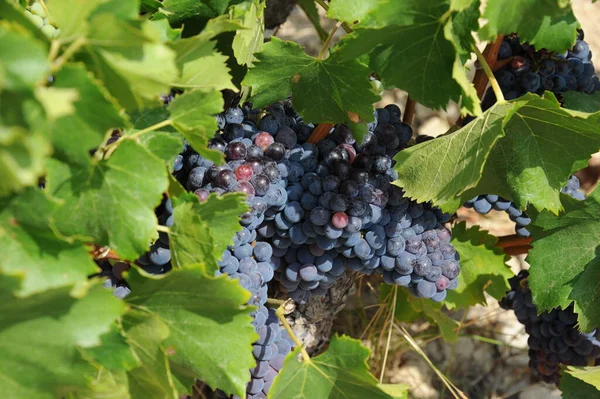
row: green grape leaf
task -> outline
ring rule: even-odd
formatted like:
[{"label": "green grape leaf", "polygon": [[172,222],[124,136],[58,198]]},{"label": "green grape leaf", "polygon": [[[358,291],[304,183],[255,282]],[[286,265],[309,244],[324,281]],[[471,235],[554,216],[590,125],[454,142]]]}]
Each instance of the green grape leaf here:
[{"label": "green grape leaf", "polygon": [[102,4],[95,8],[91,15],[93,17],[98,14],[105,13],[109,13],[119,17],[119,19],[128,20],[132,20],[136,19],[139,15],[139,6],[140,8],[139,0],[103,0]]},{"label": "green grape leaf", "polygon": [[395,399],[408,399],[409,386],[405,384],[378,384],[379,388],[386,393],[391,396]]},{"label": "green grape leaf", "polygon": [[[395,157],[399,179],[396,183],[403,187],[408,196],[419,201],[431,201],[446,211],[453,211],[467,200],[477,195],[492,192],[515,202],[519,208],[525,209],[529,203],[538,209],[548,209],[556,213],[561,210],[562,206],[559,198],[560,190],[572,173],[586,166],[589,158],[600,147],[600,132],[597,128],[598,115],[577,113],[563,109],[550,92],[543,97],[530,94],[508,103],[494,105],[480,117],[458,131],[402,151]],[[435,158],[430,154],[439,154]]]},{"label": "green grape leaf", "polygon": [[[452,23],[445,26],[445,35],[447,39],[453,43],[460,58],[463,63],[467,62],[471,56],[472,51],[475,44],[475,39],[472,32],[477,30],[479,26],[480,10],[480,0],[475,0],[468,8],[456,13],[452,17]],[[470,88],[474,90],[474,88],[467,79],[467,83],[463,83],[455,77],[457,81],[463,88],[466,92]],[[463,72],[461,76],[465,77],[464,68],[462,63],[459,65]],[[469,100],[474,97],[468,96]]]},{"label": "green grape leaf", "polygon": [[586,383],[591,385],[597,389],[595,390],[600,390],[600,367],[571,367],[573,366],[567,368],[566,373]]},{"label": "green grape leaf", "polygon": [[580,368],[568,367],[566,371],[562,373],[559,387],[561,391],[563,399],[587,399],[599,396],[600,386],[598,379],[598,373],[599,367],[592,367]]},{"label": "green grape leaf", "polygon": [[103,82],[108,90],[119,102],[122,106],[129,110],[137,109],[149,104],[157,105],[161,94],[168,93],[172,85],[177,79],[179,74],[175,61],[176,53],[165,44],[161,42],[162,38],[160,30],[149,21],[143,23],[118,20],[115,15],[104,13],[93,18],[90,23],[89,44],[85,47],[86,53],[83,57],[89,69],[93,71]]},{"label": "green grape leaf", "polygon": [[478,2],[478,0],[450,0],[450,7],[452,10],[461,11],[466,9],[470,7],[476,2]]},{"label": "green grape leaf", "polygon": [[348,123],[352,126],[360,120],[368,122],[373,119],[373,103],[380,99],[372,90],[368,79],[369,69],[357,60],[341,61],[335,51],[326,61],[306,55],[302,47],[292,42],[287,42],[273,37],[270,42],[264,45],[262,52],[256,54],[257,62],[254,68],[250,69],[243,82],[244,85],[252,86],[252,100],[255,106],[260,107],[286,98],[291,92],[294,107],[299,114],[303,115],[305,122]]},{"label": "green grape leaf", "polygon": [[495,246],[498,239],[475,226],[468,229],[463,221],[452,228],[452,242],[460,256],[461,272],[458,277],[458,288],[448,291],[445,303],[448,308],[465,308],[479,304],[486,305],[485,292],[497,299],[501,299],[508,289],[508,279],[514,274],[506,264],[509,258],[500,248]]},{"label": "green grape leaf", "polygon": [[[487,160],[489,150],[503,134],[501,126],[506,113],[514,107],[509,104],[500,105],[495,104],[481,116],[456,132],[428,141],[401,151],[395,156],[396,164],[395,169],[399,175],[397,184],[403,187],[409,197],[415,198],[419,202],[430,201],[439,206],[445,211],[454,211],[463,203],[456,196],[464,190],[474,186],[479,178]],[[431,158],[431,154],[439,155]]]},{"label": "green grape leaf", "polygon": [[129,388],[127,379],[127,375],[125,371],[116,371],[112,372],[104,368],[100,368],[92,378],[85,389],[80,389],[76,392],[70,393],[65,399],[131,399],[129,392]]},{"label": "green grape leaf", "polygon": [[3,249],[3,255],[0,261],[0,271],[5,274],[20,277],[22,282],[16,293],[22,297],[53,288],[68,286],[75,284],[82,285],[87,284],[87,276],[98,269],[89,255],[87,250],[81,243],[66,241],[56,236],[49,226],[53,215],[61,206],[59,202],[51,199],[42,192],[35,189],[28,189],[20,195],[12,198],[9,203],[0,205],[0,245]]},{"label": "green grape leaf", "polygon": [[47,7],[52,21],[56,26],[60,27],[60,38],[66,40],[72,40],[77,37],[84,36],[87,34],[89,27],[88,20],[96,8],[108,0],[90,0],[83,3],[78,0],[64,0],[60,1],[54,1],[48,2]]},{"label": "green grape leaf", "polygon": [[93,358],[93,360],[109,370],[113,371],[126,370],[130,370],[140,366],[141,364],[126,339],[114,324],[110,331],[105,334],[101,337],[101,345],[85,349],[85,353]]},{"label": "green grape leaf", "polygon": [[378,0],[366,0],[362,1],[346,0],[331,0],[326,14],[328,18],[351,23],[362,20],[369,12],[376,8],[379,2]]},{"label": "green grape leaf", "polygon": [[509,0],[488,0],[483,17],[488,23],[479,30],[480,37],[484,40],[493,40],[500,35],[518,33],[522,41],[530,43],[540,49],[545,48],[551,51],[562,52],[571,47],[575,41],[579,24],[573,14],[569,3],[562,0],[525,0],[517,2]]},{"label": "green grape leaf", "polygon": [[369,350],[358,341],[346,336],[334,335],[327,350],[323,353],[309,360],[298,361],[299,348],[290,353],[286,358],[282,369],[274,381],[269,393],[270,399],[303,398],[315,398],[378,399],[382,398],[389,399],[393,398],[379,387],[374,376],[370,373],[366,362],[369,356]]},{"label": "green grape leaf", "polygon": [[214,135],[218,128],[217,122],[214,115],[223,110],[223,99],[221,93],[214,91],[208,92],[196,91],[192,91],[176,97],[169,105],[168,109],[171,114],[171,119],[175,128],[188,140],[190,144],[199,154],[215,163],[219,164],[223,162],[223,154],[217,151],[207,149],[207,143]]},{"label": "green grape leaf", "polygon": [[205,202],[199,203],[197,196],[189,193],[181,198],[174,199],[174,223],[169,232],[170,245],[174,264],[179,267],[184,267],[188,265],[202,265],[204,271],[211,274],[218,270],[217,261],[221,259],[223,253],[229,245],[233,245],[233,239],[236,232],[241,230],[240,215],[248,211],[244,195],[238,193],[219,196],[212,193]]},{"label": "green grape leaf", "polygon": [[47,118],[52,121],[63,116],[70,115],[75,112],[74,102],[79,99],[79,92],[75,89],[67,88],[45,87],[37,87],[34,92],[34,95],[44,109]]},{"label": "green grape leaf", "polygon": [[241,19],[244,29],[238,29],[232,44],[233,51],[238,64],[252,66],[254,58],[254,53],[258,52],[262,47],[264,39],[264,16],[265,0],[252,0],[241,3],[230,8],[230,16],[235,19]]},{"label": "green grape leaf", "polygon": [[[173,379],[169,362],[163,343],[169,336],[171,331],[167,322],[161,319],[159,315],[135,309],[131,309],[124,315],[122,323],[127,340],[142,365],[127,372],[127,380],[129,392],[132,398],[143,398],[148,397],[150,392],[153,396],[168,399],[178,399],[178,397]],[[133,272],[137,277],[137,272]]]},{"label": "green grape leaf", "polygon": [[17,126],[12,127],[8,127],[0,125],[0,197],[6,196],[13,192],[21,190],[26,186],[34,185],[38,182],[39,178],[44,172],[44,161],[51,151],[51,146],[45,135],[39,132],[29,132]]},{"label": "green grape leaf", "polygon": [[527,260],[532,265],[528,281],[532,292],[534,302],[540,312],[560,306],[564,309],[574,300],[580,327],[587,332],[600,325],[600,313],[597,304],[600,299],[600,292],[597,288],[597,282],[600,277],[600,257],[598,257],[598,248],[600,241],[600,190],[596,190],[584,201],[578,201],[564,195],[565,213],[557,216],[546,210],[532,217],[534,223],[530,230],[535,238],[535,244],[530,252]]},{"label": "green grape leaf", "polygon": [[563,106],[569,109],[588,113],[592,113],[600,111],[600,91],[590,94],[585,93],[577,91],[569,91],[561,93],[563,100]]},{"label": "green grape leaf", "polygon": [[[146,129],[152,129],[152,131],[146,132],[138,136],[137,141],[156,156],[166,162],[171,167],[175,157],[183,150],[183,137],[177,133],[176,129],[165,121],[168,121],[170,115],[168,111],[164,106],[157,108],[149,108],[136,112],[132,113],[131,120],[134,127],[125,131],[123,135],[128,136],[134,134]],[[154,125],[161,123],[165,125],[158,128]]]},{"label": "green grape leaf", "polygon": [[50,72],[50,66],[47,57],[47,51],[43,43],[27,35],[25,31],[11,28],[11,26],[3,23],[0,27],[0,54],[2,54],[2,58],[0,58],[0,88],[7,90],[26,90],[32,88],[35,84],[43,79]]},{"label": "green grape leaf", "polygon": [[[338,47],[341,60],[354,60],[368,53],[370,68],[379,75],[384,87],[396,87],[407,91],[417,101],[430,108],[445,108],[451,100],[458,103],[463,96],[462,111],[477,115],[481,113],[479,101],[473,88],[467,81],[463,66],[456,70],[455,65],[459,56],[456,49],[456,35],[461,38],[460,44],[468,42],[467,37],[468,32],[459,30],[452,34],[452,20],[448,2],[440,2],[436,0],[410,0],[399,2],[380,2],[364,21],[357,25],[353,33],[344,37]],[[477,10],[467,10],[468,15],[475,14]]]},{"label": "green grape leaf", "polygon": [[251,345],[257,338],[252,325],[250,314],[252,307],[244,306],[250,297],[249,292],[240,287],[238,282],[226,276],[214,277],[208,276],[198,269],[180,269],[172,272],[159,279],[144,278],[136,270],[132,270],[127,279],[133,291],[125,300],[133,306],[139,306],[155,314],[170,327],[170,336],[163,342],[169,353],[169,361],[175,377],[180,385],[188,387],[192,386],[197,378],[205,382],[213,389],[219,388],[229,394],[244,395],[249,376],[248,371],[254,364]]},{"label": "green grape leaf", "polygon": [[175,23],[181,22],[187,19],[198,18],[213,18],[218,16],[224,14],[231,0],[165,0],[162,2],[161,13],[167,17],[172,24]]},{"label": "green grape leaf", "polygon": [[160,203],[163,193],[167,188],[167,172],[163,162],[151,154],[147,149],[131,140],[124,140],[107,160],[96,161],[87,168],[72,170],[65,164],[55,161],[49,162],[48,180],[53,182],[49,187],[57,198],[64,200],[64,206],[58,209],[54,216],[57,228],[64,235],[81,237],[100,245],[108,245],[123,259],[134,259],[146,251],[152,239],[156,237],[157,220],[153,209]]},{"label": "green grape leaf", "polygon": [[219,90],[226,89],[236,90],[227,66],[227,57],[215,49],[216,42],[212,40],[220,33],[238,30],[245,28],[234,20],[228,20],[226,15],[210,20],[205,28],[199,35],[179,40],[171,44],[171,47],[176,54],[176,63],[181,75],[174,85],[178,87],[189,89]]},{"label": "green grape leaf", "polygon": [[[68,294],[68,290],[62,290],[60,296],[54,291],[48,291],[26,299],[13,298],[11,302],[4,303],[2,318],[13,319],[11,324],[2,323],[0,330],[0,339],[6,344],[0,345],[0,389],[12,398],[31,397],[46,399],[65,396],[70,392],[80,389],[84,389],[96,370],[79,352],[80,347],[89,347],[99,341],[101,335],[109,331],[111,325],[124,311],[124,304],[101,286],[97,285],[81,299],[74,301]],[[58,314],[44,303],[45,296],[62,309],[62,314]],[[46,314],[41,310],[47,310],[54,315]],[[12,312],[22,313],[13,317]],[[18,303],[15,307],[9,305]]]},{"label": "green grape leaf", "polygon": [[111,98],[105,88],[80,64],[75,65],[70,64],[63,67],[55,76],[56,81],[53,87],[61,89],[69,89],[76,90],[78,97],[74,103],[75,112],[61,117],[49,123],[51,139],[55,149],[54,156],[64,162],[71,164],[90,165],[89,151],[97,147],[103,142],[106,132],[114,128],[125,126],[127,122],[120,113],[118,105],[115,100]]}]

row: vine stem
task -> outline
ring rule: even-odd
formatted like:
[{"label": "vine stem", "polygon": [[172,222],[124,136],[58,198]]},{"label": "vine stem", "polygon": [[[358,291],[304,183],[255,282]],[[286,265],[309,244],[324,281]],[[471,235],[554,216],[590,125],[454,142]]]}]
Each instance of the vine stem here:
[{"label": "vine stem", "polygon": [[505,102],[504,96],[494,75],[487,61],[481,52],[476,45],[473,45],[473,49],[481,66],[483,69],[490,83],[496,97],[498,103],[502,103]]},{"label": "vine stem", "polygon": [[496,246],[504,250],[507,255],[517,255],[526,254],[533,248],[531,244],[533,241],[533,237],[522,237],[514,234],[512,235],[504,236],[499,238]]},{"label": "vine stem", "polygon": [[[499,61],[498,63],[497,58],[504,36],[501,35],[493,42],[488,43],[485,48],[483,52],[485,58],[492,71],[496,71],[498,67]],[[473,81],[473,83],[476,89],[477,95],[481,99],[487,86],[488,80],[485,73],[484,69],[477,69]]]},{"label": "vine stem", "polygon": [[82,47],[86,44],[86,38],[81,37],[72,42],[71,44],[64,52],[61,56],[57,58],[51,68],[51,74],[55,73],[62,68],[67,61]]},{"label": "vine stem", "polygon": [[403,122],[408,124],[411,125],[413,121],[416,106],[416,102],[409,96],[407,98],[405,109],[402,120]]},{"label": "vine stem", "polygon": [[392,307],[390,317],[390,325],[386,344],[386,348],[382,364],[382,368],[379,380],[379,383],[382,384],[383,382],[384,375],[390,346],[393,327],[394,326],[395,314],[397,298],[397,286],[394,286],[393,289]]},{"label": "vine stem", "polygon": [[302,342],[298,339],[285,317],[284,310],[285,303],[277,307],[276,314],[277,316],[282,323],[284,327],[297,347],[300,348],[300,351],[303,357],[303,361],[309,363],[312,361]]},{"label": "vine stem", "polygon": [[278,306],[278,307],[283,305],[288,301],[279,299],[271,298],[267,298],[267,304],[274,305]]},{"label": "vine stem", "polygon": [[341,21],[340,21],[336,23],[336,24],[332,29],[329,34],[327,38],[323,44],[318,54],[317,59],[322,60],[324,59],[325,54],[327,51],[335,34],[341,25]]},{"label": "vine stem", "polygon": [[308,143],[316,144],[323,140],[329,133],[331,129],[334,125],[330,123],[321,123],[316,126],[316,127],[311,134],[307,140]]},{"label": "vine stem", "polygon": [[134,139],[142,135],[159,129],[163,127],[170,126],[174,123],[171,119],[167,119],[141,130],[129,135],[125,136],[121,136],[119,139],[105,147],[103,154],[99,151],[96,153],[105,158],[108,158],[124,140],[129,139]]}]

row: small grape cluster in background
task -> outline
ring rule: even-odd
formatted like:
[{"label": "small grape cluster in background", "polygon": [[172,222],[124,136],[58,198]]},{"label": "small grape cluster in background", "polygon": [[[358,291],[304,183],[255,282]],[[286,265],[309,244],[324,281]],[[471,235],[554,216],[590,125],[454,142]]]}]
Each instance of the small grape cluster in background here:
[{"label": "small grape cluster in background", "polygon": [[502,300],[500,304],[502,308],[514,311],[519,322],[525,326],[525,330],[530,336],[528,340],[530,362],[529,366],[533,372],[534,376],[548,383],[557,384],[560,378],[560,365],[584,366],[600,364],[600,333],[596,329],[590,333],[581,333],[577,328],[577,315],[573,310],[572,304],[565,309],[554,309],[550,312],[543,312],[539,314],[532,300],[531,292],[527,284],[528,272],[522,271],[516,276],[512,277],[509,281],[511,289]]},{"label": "small grape cluster in background", "polygon": [[26,11],[25,9],[25,14],[35,25],[39,27],[43,34],[49,38],[53,38],[59,35],[61,29],[58,29],[49,22],[48,16],[44,7],[38,2],[34,2]]}]

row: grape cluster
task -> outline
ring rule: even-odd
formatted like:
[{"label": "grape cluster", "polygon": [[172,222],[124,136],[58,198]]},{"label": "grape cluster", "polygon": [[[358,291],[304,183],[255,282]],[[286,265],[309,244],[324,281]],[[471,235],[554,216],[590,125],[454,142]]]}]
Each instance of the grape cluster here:
[{"label": "grape cluster", "polygon": [[[473,209],[478,213],[484,215],[490,212],[491,210],[504,211],[509,215],[510,220],[516,223],[516,233],[520,236],[529,238],[530,234],[526,227],[531,223],[531,219],[512,202],[496,195],[480,195],[466,202],[463,206]],[[580,180],[574,175],[572,175],[565,186],[561,190],[562,193],[567,194],[578,200],[584,200],[585,196],[582,192],[578,191],[580,187]]]},{"label": "grape cluster", "polygon": [[[541,94],[545,91],[551,91],[560,97],[560,93],[568,91],[578,91],[590,94],[600,89],[600,81],[595,74],[595,69],[591,59],[592,54],[588,45],[584,40],[584,32],[580,30],[578,39],[571,49],[562,54],[541,50],[537,51],[533,46],[521,43],[517,35],[510,35],[505,37],[498,54],[499,61],[511,58],[507,64],[494,73],[505,98],[509,100],[517,98],[528,92]],[[488,90],[482,101],[482,109],[488,109],[496,100],[492,90]]]},{"label": "grape cluster", "polygon": [[[397,177],[393,169],[393,156],[407,145],[413,133],[410,125],[400,122],[400,109],[394,104],[375,111],[375,119],[362,143],[356,143],[346,125],[335,126],[324,140],[315,145],[307,141],[314,127],[305,124],[289,103],[271,105],[261,118],[249,108],[232,107],[218,117],[220,132],[209,142],[209,148],[222,151],[227,161],[226,165],[216,166],[188,147],[176,161],[174,169],[178,179],[202,201],[212,192],[221,193],[237,191],[246,193],[251,211],[242,216],[243,233],[238,234],[233,248],[224,254],[220,264],[222,271],[233,276],[252,259],[269,274],[264,276],[267,281],[274,277],[279,283],[279,289],[299,303],[304,303],[313,295],[323,295],[347,269],[369,274],[375,272],[382,273],[386,282],[409,287],[416,296],[442,301],[448,289],[455,288],[460,268],[456,251],[450,243],[450,232],[441,225],[448,217],[427,204],[418,204],[404,197],[401,189],[391,184]],[[266,290],[258,293],[257,304],[266,300]],[[273,277],[268,271],[266,264],[271,266]]]},{"label": "grape cluster", "polygon": [[49,22],[47,14],[45,9],[40,2],[34,2],[29,8],[25,10],[25,14],[35,25],[41,29],[42,33],[51,39],[59,35],[61,29],[58,29]]},{"label": "grape cluster", "polygon": [[549,383],[558,383],[560,376],[560,365],[566,365],[579,366],[600,365],[600,332],[595,330],[590,333],[582,333],[576,328],[578,315],[574,312],[572,304],[565,309],[556,309],[538,314],[536,307],[533,303],[531,293],[528,284],[528,271],[522,271],[509,280],[511,289],[502,300],[500,304],[502,308],[514,311],[517,318],[529,335],[528,343],[530,360],[529,365],[535,377]]},{"label": "grape cluster", "polygon": [[504,211],[507,213],[511,221],[515,222],[516,226],[515,228],[518,235],[524,237],[530,237],[530,232],[525,227],[531,223],[531,219],[512,202],[496,195],[480,195],[466,202],[463,206],[474,209],[478,213],[484,215],[488,214],[491,210]]}]

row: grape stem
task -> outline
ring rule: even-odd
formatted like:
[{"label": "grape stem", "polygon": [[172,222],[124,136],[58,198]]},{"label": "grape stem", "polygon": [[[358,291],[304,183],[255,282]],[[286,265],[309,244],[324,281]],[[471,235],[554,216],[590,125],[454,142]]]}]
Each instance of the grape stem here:
[{"label": "grape stem", "polygon": [[504,103],[505,101],[502,91],[486,59],[476,45],[473,45],[473,49],[482,68],[490,83],[496,97],[498,103]]},{"label": "grape stem", "polygon": [[278,307],[283,305],[288,301],[272,298],[267,298],[267,304],[272,305],[274,305]]},{"label": "grape stem", "polygon": [[385,371],[391,340],[392,332],[394,324],[396,308],[397,296],[398,286],[393,286],[393,291],[392,306],[390,315],[389,319],[390,321],[390,325],[387,338],[386,347],[382,364],[382,368],[379,380],[379,383],[382,384],[383,382]]},{"label": "grape stem", "polygon": [[413,121],[415,111],[416,103],[409,95],[407,99],[402,121],[410,125]]},{"label": "grape stem", "polygon": [[285,303],[280,305],[277,309],[275,313],[294,342],[297,348],[299,348],[303,358],[303,362],[310,363],[311,359],[303,344],[297,337],[293,331],[286,318],[285,319],[284,309]]},{"label": "grape stem", "polygon": [[51,74],[55,73],[62,68],[77,51],[87,43],[86,38],[81,37],[72,42],[70,46],[66,48],[62,55],[56,59],[51,68]]},{"label": "grape stem", "polygon": [[310,13],[307,9],[304,3],[300,3],[299,5],[300,7],[304,12],[309,21],[311,22],[315,29],[318,35],[321,42],[323,42],[327,39],[328,35],[326,30],[324,29],[320,23],[319,17],[317,14],[317,18],[313,18]]},{"label": "grape stem", "polygon": [[167,233],[167,234],[171,232],[170,231],[169,227],[161,225],[157,225],[156,230],[160,232]]},{"label": "grape stem", "polygon": [[319,52],[317,58],[319,60],[324,60],[325,54],[327,51],[335,34],[341,25],[341,21],[337,22],[330,32],[327,38],[323,44],[320,51]]},{"label": "grape stem", "polygon": [[44,0],[38,0],[38,1],[46,14],[46,15],[49,19],[50,15],[49,10],[48,11],[47,5],[46,5]]},{"label": "grape stem", "polygon": [[[323,0],[315,0],[317,4],[318,4],[327,12],[329,9],[329,5]],[[351,33],[354,31],[353,30],[346,22],[342,22],[342,26],[346,33]]]},{"label": "grape stem", "polygon": [[323,140],[329,133],[332,128],[334,125],[330,123],[321,123],[316,126],[316,127],[311,134],[307,140],[308,143],[316,144]]},{"label": "grape stem", "polygon": [[502,249],[508,255],[514,255],[527,254],[529,250],[533,248],[531,245],[533,238],[531,237],[522,237],[518,235],[514,234],[512,235],[504,236],[499,238],[496,246]]}]

